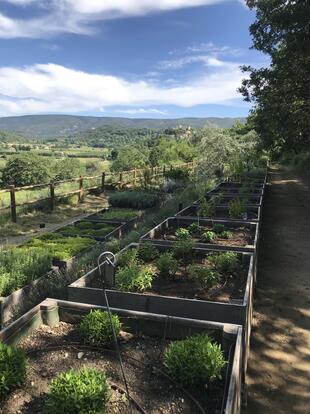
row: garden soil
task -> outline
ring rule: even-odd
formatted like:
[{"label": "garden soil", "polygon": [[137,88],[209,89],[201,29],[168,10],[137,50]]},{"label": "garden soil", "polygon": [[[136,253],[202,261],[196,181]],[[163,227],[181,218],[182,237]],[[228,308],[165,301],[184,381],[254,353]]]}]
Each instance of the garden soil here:
[{"label": "garden soil", "polygon": [[310,181],[289,171],[274,169],[270,172],[266,194],[263,215],[262,235],[255,303],[254,321],[247,382],[248,386],[248,404],[243,413],[250,414],[305,414],[310,412],[310,298]]}]

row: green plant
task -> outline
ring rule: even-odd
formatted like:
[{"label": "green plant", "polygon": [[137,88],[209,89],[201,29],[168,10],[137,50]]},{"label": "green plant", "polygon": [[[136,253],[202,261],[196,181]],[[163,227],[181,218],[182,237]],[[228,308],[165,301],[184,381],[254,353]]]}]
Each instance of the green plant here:
[{"label": "green plant", "polygon": [[129,248],[119,253],[117,257],[117,263],[119,267],[128,267],[134,264],[137,264],[138,260],[138,251],[137,249],[133,249]]},{"label": "green plant", "polygon": [[98,370],[93,368],[84,368],[77,370],[73,370],[60,374],[57,378],[52,381],[48,395],[47,406],[47,414],[58,414],[62,413],[71,414],[101,414],[106,412],[106,406],[109,399],[110,389],[107,380],[106,375]]},{"label": "green plant", "polygon": [[138,256],[141,261],[145,262],[149,262],[157,258],[159,254],[159,252],[157,248],[150,242],[141,242],[139,245],[138,252]]},{"label": "green plant", "polygon": [[128,220],[141,216],[142,212],[140,210],[130,209],[111,209],[97,214],[98,217],[103,219],[118,220],[116,219],[123,220]]},{"label": "green plant", "polygon": [[179,240],[186,240],[191,238],[191,236],[189,230],[185,228],[179,228],[175,231],[175,235],[178,241]]},{"label": "green plant", "polygon": [[157,267],[161,275],[170,277],[175,275],[178,269],[178,261],[174,258],[172,253],[171,252],[167,252],[161,255],[160,255],[156,262]]},{"label": "green plant", "polygon": [[233,237],[233,233],[230,231],[223,231],[219,236],[220,238],[225,239],[229,239]]},{"label": "green plant", "polygon": [[116,284],[119,289],[123,291],[138,291],[142,292],[148,288],[152,287],[152,283],[155,276],[155,269],[150,266],[143,266],[136,264],[134,264],[129,267],[118,268],[116,272]]},{"label": "green plant", "polygon": [[204,232],[201,236],[201,241],[207,243],[209,243],[215,240],[217,236],[213,231],[208,231]]},{"label": "green plant", "polygon": [[158,195],[150,193],[143,191],[118,191],[110,196],[109,200],[110,204],[114,207],[126,207],[136,209],[143,209],[153,207],[156,205],[158,199]]},{"label": "green plant", "polygon": [[109,240],[105,242],[104,246],[106,251],[111,251],[109,252],[115,253],[119,251],[121,247],[120,244],[120,240],[115,238],[110,238]]},{"label": "green plant", "polygon": [[220,345],[213,342],[208,335],[202,334],[200,335],[192,336],[180,341],[174,342],[169,345],[165,352],[164,359],[164,364],[169,374],[173,379],[186,386],[198,386],[203,387],[209,382],[221,378],[221,373],[226,363],[223,352]]},{"label": "green plant", "polygon": [[232,273],[236,271],[240,264],[239,259],[237,253],[231,252],[225,252],[223,253],[216,253],[208,256],[208,260],[211,265],[218,271],[221,273]]},{"label": "green plant", "polygon": [[188,266],[188,275],[189,279],[197,281],[206,287],[211,287],[219,283],[220,282],[221,276],[219,272],[213,269],[207,267],[204,265],[195,264]]},{"label": "green plant", "polygon": [[219,223],[215,223],[214,225],[213,223],[213,231],[217,234],[218,234],[222,233],[225,229],[225,225]]},{"label": "green plant", "polygon": [[196,234],[200,234],[201,230],[201,228],[198,223],[192,223],[189,227],[188,225],[188,230],[191,235]]},{"label": "green plant", "polygon": [[6,345],[0,342],[0,400],[11,390],[16,387],[21,385],[24,381],[26,377],[26,359],[25,355],[22,350],[18,349],[18,348]]},{"label": "green plant", "polygon": [[205,197],[203,197],[199,205],[198,214],[202,217],[214,217],[216,214],[216,207],[214,202],[212,201],[207,201]]},{"label": "green plant", "polygon": [[[97,346],[109,344],[113,341],[113,331],[108,312],[98,310],[94,310],[84,317],[80,324],[80,327],[79,327],[81,335],[86,342],[92,345],[96,345]],[[113,327],[117,337],[119,335],[121,328],[121,323],[117,315],[111,315]]]},{"label": "green plant", "polygon": [[193,253],[194,243],[193,239],[188,239],[184,240],[180,240],[175,243],[173,248],[172,250],[173,256],[177,259],[187,262],[191,260]]},{"label": "green plant", "polygon": [[235,199],[229,202],[229,216],[232,218],[242,218],[243,216],[246,212],[246,205],[244,200],[240,198],[236,199]]}]

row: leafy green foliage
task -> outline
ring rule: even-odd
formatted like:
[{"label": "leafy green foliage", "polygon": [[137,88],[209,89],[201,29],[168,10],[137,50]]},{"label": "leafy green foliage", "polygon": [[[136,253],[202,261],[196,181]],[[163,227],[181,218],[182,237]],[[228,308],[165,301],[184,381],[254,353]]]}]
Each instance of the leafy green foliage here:
[{"label": "leafy green foliage", "polygon": [[190,231],[188,229],[184,228],[179,228],[175,231],[175,235],[178,241],[179,240],[186,240],[191,239]]},{"label": "leafy green foliage", "polygon": [[204,197],[200,202],[199,206],[198,213],[201,217],[214,217],[216,214],[216,207],[213,201],[207,201]]},{"label": "leafy green foliage", "polygon": [[117,263],[119,267],[129,267],[134,264],[137,264],[138,260],[138,250],[133,248],[134,249],[129,248],[119,253],[117,257]]},{"label": "leafy green foliage", "polygon": [[213,269],[207,267],[204,265],[194,264],[189,266],[188,267],[188,275],[189,279],[197,281],[200,283],[205,287],[211,287],[219,283],[221,278],[221,276],[219,272]]},{"label": "leafy green foliage", "polygon": [[50,177],[50,173],[49,168],[44,158],[30,153],[24,153],[26,154],[15,155],[9,158],[7,163],[2,172],[2,183],[4,187],[11,185],[22,186],[45,183],[49,181]]},{"label": "leafy green foliage", "polygon": [[213,226],[213,230],[216,234],[220,234],[221,233],[225,230],[225,226],[224,224],[216,223]]},{"label": "leafy green foliage", "polygon": [[204,232],[201,236],[201,241],[205,243],[209,243],[214,241],[215,240],[217,236],[215,232],[211,231],[208,231]]},{"label": "leafy green foliage", "polygon": [[175,168],[170,171],[165,172],[165,177],[169,179],[184,181],[190,180],[189,179],[189,170],[187,170],[180,168]]},{"label": "leafy green foliage", "polygon": [[223,352],[220,345],[215,343],[205,334],[192,336],[180,341],[174,342],[169,345],[165,352],[164,359],[164,364],[170,376],[175,380],[185,386],[196,387],[198,386],[202,388],[211,381],[221,378],[221,373],[226,364]]},{"label": "leafy green foliage", "polygon": [[24,381],[26,377],[26,359],[25,355],[22,350],[15,347],[6,345],[0,342],[0,400],[9,392],[14,388],[21,385]]},{"label": "leafy green foliage", "polygon": [[52,256],[49,250],[42,247],[38,248],[32,248],[22,247],[20,248],[9,248],[0,252],[0,296],[6,296],[21,288],[50,270],[52,263]]},{"label": "leafy green foliage", "polygon": [[153,280],[155,276],[155,270],[153,267],[149,266],[134,264],[129,267],[118,268],[116,272],[116,285],[120,290],[125,291],[138,291],[142,292],[151,287]]},{"label": "leafy green foliage", "polygon": [[[97,346],[110,344],[114,339],[113,335],[113,331],[108,312],[103,311],[99,310],[94,310],[84,317],[80,324],[80,327],[79,327],[81,335],[86,343]],[[118,316],[112,314],[111,317],[113,326],[116,336],[118,336],[120,332],[121,328],[121,323]]]},{"label": "leafy green foliage", "polygon": [[159,252],[155,245],[154,245],[150,242],[141,242],[139,245],[138,252],[138,256],[140,260],[147,263],[148,262],[150,262],[155,259],[159,256]]},{"label": "leafy green foliage", "polygon": [[70,414],[101,414],[106,412],[106,406],[109,399],[109,386],[105,374],[94,368],[87,368],[83,368],[78,370],[71,370],[61,374],[57,378],[52,381],[48,395],[47,408],[47,414],[53,414],[65,413]]},{"label": "leafy green foliage", "polygon": [[130,220],[141,215],[141,211],[140,210],[130,209],[110,209],[110,210],[100,213],[97,214],[98,218],[101,218],[107,220]]},{"label": "leafy green foliage", "polygon": [[196,234],[200,234],[201,232],[201,228],[198,223],[192,223],[189,227],[188,225],[188,230],[191,235]]},{"label": "leafy green foliage", "polygon": [[239,259],[237,253],[231,252],[225,252],[223,253],[215,253],[211,255],[208,256],[208,259],[209,263],[213,265],[215,269],[221,273],[231,273],[235,272],[240,265]]},{"label": "leafy green foliage", "polygon": [[25,244],[26,247],[30,247],[44,249],[49,252],[49,253],[53,258],[61,260],[66,260],[71,258],[86,249],[94,245],[96,242],[95,240],[85,237],[65,237],[59,234],[53,233],[45,233],[45,234],[37,238],[32,239]]},{"label": "leafy green foliage", "polygon": [[80,236],[99,237],[103,237],[112,232],[117,227],[104,223],[98,223],[90,221],[84,221],[74,224],[76,225],[71,225],[63,227],[56,232],[66,236]]},{"label": "leafy green foliage", "polygon": [[185,240],[180,240],[175,243],[172,252],[175,258],[183,261],[186,262],[190,261],[193,255],[194,243],[193,239],[187,239]]},{"label": "leafy green foliage", "polygon": [[154,207],[156,204],[158,199],[158,195],[146,192],[138,191],[119,191],[110,195],[109,200],[110,204],[114,207],[122,207],[136,209],[142,209]]},{"label": "leafy green foliage", "polygon": [[171,252],[167,252],[165,253],[160,255],[156,262],[157,267],[161,275],[167,277],[173,277],[176,273],[178,269],[178,261],[174,258],[172,253]]},{"label": "leafy green foliage", "polygon": [[245,201],[242,199],[240,197],[229,202],[229,207],[228,205],[229,211],[229,216],[232,218],[242,218],[243,216],[246,212],[247,211]]},{"label": "leafy green foliage", "polygon": [[233,237],[233,233],[231,231],[225,230],[227,231],[222,231],[224,232],[220,233],[219,237],[220,235],[220,238],[225,239],[229,239]]},{"label": "leafy green foliage", "polygon": [[71,179],[72,178],[76,178],[81,175],[84,175],[86,171],[85,168],[78,159],[70,158],[64,158],[64,159],[57,161],[54,167],[53,168],[53,178],[55,181]]}]

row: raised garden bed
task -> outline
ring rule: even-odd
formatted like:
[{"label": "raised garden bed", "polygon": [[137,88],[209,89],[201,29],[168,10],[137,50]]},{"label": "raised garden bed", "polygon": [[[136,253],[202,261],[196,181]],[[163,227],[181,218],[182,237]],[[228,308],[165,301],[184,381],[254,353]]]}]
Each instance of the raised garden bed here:
[{"label": "raised garden bed", "polygon": [[153,246],[148,244],[131,244],[116,255],[115,267],[105,263],[100,268],[96,268],[68,286],[68,299],[74,301],[99,305],[106,304],[102,289],[111,286],[111,280],[115,279],[115,287],[107,291],[108,299],[111,306],[140,311],[165,314],[174,316],[241,324],[244,328],[244,347],[245,351],[244,372],[246,368],[252,317],[253,286],[255,277],[254,258],[252,254],[246,253],[224,252],[208,249],[191,249],[187,251],[172,248],[162,245]]},{"label": "raised garden bed", "polygon": [[[207,195],[205,200],[213,202],[217,205],[220,206],[229,206],[230,202],[234,200],[239,200],[239,199],[243,202],[248,206],[253,206],[257,207],[262,205],[262,196],[256,195],[251,195],[235,194],[237,195],[228,194],[222,193],[224,194],[218,193],[220,194],[215,194]],[[194,203],[198,204],[200,202],[198,201]]]},{"label": "raised garden bed", "polygon": [[227,181],[229,182],[223,182],[213,189],[207,192],[206,196],[213,194],[239,195],[248,197],[253,196],[263,196],[264,194],[265,184],[247,185],[242,183],[234,182]]},{"label": "raised garden bed", "polygon": [[126,222],[127,223],[136,220],[140,219],[143,215],[143,211],[134,209],[126,208],[107,208],[99,211],[87,217],[87,220],[90,221],[100,222],[100,221],[104,222],[108,221],[112,223],[122,223]]},{"label": "raised garden bed", "polygon": [[61,228],[57,230],[57,233],[67,237],[84,237],[93,239],[97,241],[103,242],[109,238],[113,237],[120,238],[122,234],[122,230],[125,223],[117,223],[108,221],[102,222],[89,221],[84,219],[79,221],[74,222],[70,225]]},{"label": "raised garden bed", "polygon": [[[257,247],[259,232],[258,223],[236,220],[213,220],[202,218],[198,219],[193,217],[184,217],[180,215],[176,217],[170,217],[152,229],[141,238],[142,241],[150,241],[154,244],[163,244],[169,246],[174,245],[178,240],[186,238],[194,242],[195,247],[206,248],[210,248],[220,250],[229,250],[249,252],[255,252]],[[182,232],[187,234],[182,237]]]},{"label": "raised garden bed", "polygon": [[208,214],[201,211],[200,204],[197,202],[183,209],[176,214],[176,216],[189,216],[192,218],[197,220],[198,214],[201,218],[216,219],[214,220],[222,219],[232,221],[240,221],[240,220],[256,222],[260,222],[261,218],[261,207],[258,205],[245,205],[245,209],[242,208],[242,214],[240,214],[240,217],[233,217],[230,212],[230,207],[223,205],[215,205],[214,209],[213,206]]},{"label": "raised garden bed", "polygon": [[[119,343],[134,414],[160,411],[168,414],[181,412],[186,414],[224,412],[228,414],[239,414],[242,384],[241,373],[242,349],[242,330],[240,326],[176,318],[117,309],[112,309],[113,315],[119,315],[122,325]],[[25,315],[0,333],[0,340],[5,343],[19,344],[27,354],[28,364],[25,383],[8,394],[2,404],[0,412],[11,414],[18,412],[35,414],[42,413],[46,404],[51,380],[69,369],[94,368],[107,374],[108,386],[114,388],[110,393],[112,399],[107,405],[107,413],[129,413],[128,400],[120,388],[124,388],[117,358],[113,347],[102,346],[98,347],[86,346],[81,338],[77,324],[90,310],[105,311],[106,308],[61,301],[47,300]],[[206,335],[221,348],[227,362],[222,369],[222,378],[211,382],[201,381],[193,385],[180,385],[163,363],[167,353],[179,340]]]}]

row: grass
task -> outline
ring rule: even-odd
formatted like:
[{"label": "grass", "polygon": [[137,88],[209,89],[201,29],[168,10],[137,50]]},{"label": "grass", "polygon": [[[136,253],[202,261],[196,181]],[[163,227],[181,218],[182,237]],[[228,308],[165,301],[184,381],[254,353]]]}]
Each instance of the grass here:
[{"label": "grass", "polygon": [[114,208],[108,210],[101,213],[96,214],[96,217],[98,217],[98,219],[113,220],[118,220],[116,219],[123,220],[130,220],[136,217],[140,217],[142,214],[141,210],[131,209],[122,209]]},{"label": "grass", "polygon": [[117,227],[103,223],[97,223],[93,222],[81,221],[81,222],[61,228],[56,232],[63,235],[72,236],[80,236],[99,237],[103,237],[113,231]]}]

